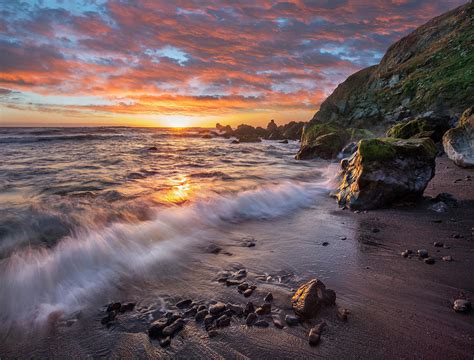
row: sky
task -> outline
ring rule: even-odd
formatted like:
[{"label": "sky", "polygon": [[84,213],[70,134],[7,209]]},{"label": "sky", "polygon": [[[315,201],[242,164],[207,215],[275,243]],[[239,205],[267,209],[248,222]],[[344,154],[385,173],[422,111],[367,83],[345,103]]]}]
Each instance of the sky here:
[{"label": "sky", "polygon": [[216,122],[233,125],[240,124],[265,125],[272,119],[281,124],[291,121],[308,121],[331,91],[349,75],[362,68],[378,63],[388,46],[431,18],[467,2],[459,0],[434,1],[430,0],[212,0],[147,0],[125,1],[90,0],[46,0],[28,1],[0,0],[0,126],[59,126],[112,125],[143,126],[214,126]]}]

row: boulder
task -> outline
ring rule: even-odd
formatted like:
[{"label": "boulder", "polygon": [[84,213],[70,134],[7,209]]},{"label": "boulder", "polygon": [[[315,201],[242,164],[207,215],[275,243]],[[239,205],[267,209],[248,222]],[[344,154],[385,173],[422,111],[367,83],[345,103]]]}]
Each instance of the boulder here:
[{"label": "boulder", "polygon": [[324,283],[317,279],[313,279],[304,284],[296,291],[291,300],[293,310],[298,315],[302,317],[309,318],[315,316],[321,307],[320,306],[334,304],[336,295],[334,291],[326,288]]},{"label": "boulder", "polygon": [[304,122],[297,122],[293,121],[280,127],[279,129],[283,136],[283,138],[293,140],[300,140],[302,136],[303,128],[306,123]]},{"label": "boulder", "polygon": [[436,146],[430,138],[410,139],[379,138],[377,139],[363,140],[359,142],[357,152],[350,158],[341,161],[343,179],[336,195],[340,207],[348,207],[355,210],[364,210],[385,207],[396,201],[409,198],[415,198],[422,195],[428,183],[434,175],[435,169]]},{"label": "boulder", "polygon": [[443,144],[444,150],[448,157],[458,166],[467,168],[474,167],[474,106],[467,109],[463,114],[460,119],[457,127],[449,130],[443,135]]},{"label": "boulder", "polygon": [[438,142],[442,139],[443,135],[450,127],[451,118],[448,116],[443,116],[435,115],[432,111],[414,118],[410,118],[398,123],[389,129],[386,134],[389,137],[399,138],[404,139],[415,138],[430,137],[433,141]]},{"label": "boulder", "polygon": [[278,127],[273,119],[268,123],[267,127],[267,131],[270,133],[277,131],[278,131]]},{"label": "boulder", "polygon": [[350,135],[348,131],[334,124],[312,124],[307,126],[303,129],[303,133],[301,141],[301,147],[295,158],[301,160],[314,158],[333,159],[338,155],[350,139]]}]

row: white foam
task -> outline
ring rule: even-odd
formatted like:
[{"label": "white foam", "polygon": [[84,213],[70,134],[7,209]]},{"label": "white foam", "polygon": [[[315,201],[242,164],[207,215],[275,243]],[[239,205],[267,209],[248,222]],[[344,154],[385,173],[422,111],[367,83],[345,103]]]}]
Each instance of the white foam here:
[{"label": "white foam", "polygon": [[225,196],[213,196],[205,200],[203,199],[187,206],[158,210],[153,220],[137,224],[124,224],[118,223],[98,231],[81,230],[72,237],[64,238],[53,249],[29,249],[14,254],[0,263],[0,307],[1,311],[0,318],[4,323],[26,323],[31,321],[40,322],[47,318],[52,312],[74,312],[86,305],[87,301],[124,276],[140,272],[151,264],[176,258],[177,254],[191,242],[206,241],[205,233],[211,229],[225,227],[226,223],[279,217],[315,203],[315,194],[327,192],[329,182],[325,181],[317,184],[302,184],[286,183]]}]

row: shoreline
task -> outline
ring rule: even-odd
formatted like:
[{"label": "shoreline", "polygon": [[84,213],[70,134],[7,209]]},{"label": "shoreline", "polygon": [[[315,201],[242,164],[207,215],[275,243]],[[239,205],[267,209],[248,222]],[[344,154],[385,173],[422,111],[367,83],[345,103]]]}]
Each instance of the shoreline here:
[{"label": "shoreline", "polygon": [[[465,179],[473,171],[459,168],[445,157],[437,158],[437,172],[425,192],[425,196],[434,196],[448,189],[459,201],[459,205],[445,213],[437,213],[427,209],[431,202],[426,198],[415,205],[358,213],[338,209],[334,199],[322,194],[315,199],[315,205],[292,215],[266,221],[249,221],[243,224],[233,224],[211,242],[221,249],[216,255],[204,244],[188,249],[181,262],[167,267],[151,266],[143,279],[107,292],[101,300],[72,320],[55,324],[41,338],[40,342],[28,340],[9,341],[0,346],[2,357],[7,358],[50,353],[57,357],[70,355],[72,350],[78,359],[87,356],[173,358],[259,358],[269,356],[276,358],[309,358],[321,356],[331,358],[379,358],[383,357],[412,358],[471,358],[474,351],[474,332],[473,313],[459,314],[451,310],[450,299],[462,292],[471,300],[474,296],[474,286],[470,269],[474,268],[474,253],[472,231],[474,215],[473,182]],[[268,328],[248,328],[243,320],[233,319],[230,326],[219,330],[216,337],[210,339],[202,327],[191,319],[168,347],[164,348],[145,334],[151,320],[160,310],[160,306],[188,298],[201,302],[220,301],[243,305],[249,300],[258,305],[268,291],[273,293],[273,317],[292,313],[290,299],[294,289],[315,276],[337,293],[337,305],[349,309],[351,313],[346,323],[338,319],[333,308],[324,309],[314,320],[297,326],[278,329],[271,324]],[[247,280],[258,287],[248,299],[238,293],[235,287],[227,287],[215,281],[217,272],[245,268],[248,273]],[[136,310],[123,315],[108,328],[100,324],[106,299],[137,302]],[[437,261],[433,266],[415,258],[403,258],[400,254],[404,249],[426,248]],[[328,324],[317,347],[309,346],[307,338],[310,327],[322,319]],[[434,248],[434,241],[443,241],[450,249]],[[454,262],[440,261],[444,255],[452,255]],[[256,247],[247,247],[242,244],[251,238]],[[453,239],[454,231],[462,237]]]}]

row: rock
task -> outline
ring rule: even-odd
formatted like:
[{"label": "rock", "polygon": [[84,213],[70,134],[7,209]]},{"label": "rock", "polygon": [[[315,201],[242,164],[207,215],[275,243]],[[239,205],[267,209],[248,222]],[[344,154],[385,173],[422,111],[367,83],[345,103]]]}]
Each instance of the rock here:
[{"label": "rock", "polygon": [[286,139],[278,142],[281,144],[288,144],[288,140]]},{"label": "rock", "polygon": [[381,230],[377,228],[373,228],[372,231],[372,233],[379,233],[380,231]]},{"label": "rock", "polygon": [[210,329],[208,332],[208,336],[211,338],[215,337],[219,335],[218,331],[214,329]]},{"label": "rock", "polygon": [[271,302],[273,299],[273,295],[270,291],[264,298],[264,301],[267,302]]},{"label": "rock", "polygon": [[430,264],[430,265],[435,263],[435,259],[431,257],[428,257],[424,259],[424,261],[426,264]]},{"label": "rock", "polygon": [[228,309],[234,314],[239,317],[243,315],[244,311],[244,310],[241,306],[229,303],[227,303],[227,309]]},{"label": "rock", "polygon": [[176,306],[177,308],[182,309],[188,308],[192,303],[193,301],[190,299],[185,299],[187,300],[183,300],[177,303]]},{"label": "rock", "polygon": [[335,124],[331,124],[309,124],[304,127],[301,142],[301,148],[295,158],[300,160],[309,159],[318,157],[324,159],[334,159],[341,151],[350,139],[350,135],[346,130]]},{"label": "rock", "polygon": [[298,317],[293,316],[289,315],[286,315],[285,317],[285,321],[289,326],[293,326],[298,325],[300,321]]},{"label": "rock", "polygon": [[435,145],[430,138],[401,140],[397,139],[381,139],[361,140],[358,145],[358,150],[351,158],[340,161],[343,169],[343,179],[336,195],[340,207],[348,207],[354,210],[365,210],[385,207],[396,201],[412,198],[421,197],[428,183],[434,175],[436,151]]},{"label": "rock", "polygon": [[313,327],[314,332],[321,334],[324,329],[326,328],[327,324],[325,321],[321,321]]},{"label": "rock", "polygon": [[255,310],[254,306],[252,302],[248,302],[245,307],[244,312],[245,315],[247,315],[251,313],[254,313],[255,311]]},{"label": "rock", "polygon": [[197,313],[197,307],[195,306],[189,309],[184,312],[184,316],[189,317],[194,317]]},{"label": "rock", "polygon": [[270,325],[269,324],[267,321],[263,320],[259,320],[254,323],[254,326],[259,327],[266,328]]},{"label": "rock", "polygon": [[199,305],[197,309],[198,311],[199,312],[203,310],[207,310],[207,307],[204,305]]},{"label": "rock", "polygon": [[434,141],[439,142],[445,132],[449,129],[450,117],[448,116],[442,116],[431,113],[429,114],[425,114],[399,122],[387,131],[387,136],[404,139],[428,137]]},{"label": "rock", "polygon": [[224,303],[220,302],[219,302],[215,304],[214,304],[209,307],[209,313],[212,315],[217,315],[225,311],[226,310],[226,306]]},{"label": "rock", "polygon": [[448,157],[458,166],[469,168],[474,167],[474,106],[469,107],[471,108],[466,109],[460,119],[457,127],[449,130],[443,135],[443,144],[444,150]]},{"label": "rock", "polygon": [[226,286],[236,286],[241,285],[241,281],[239,280],[235,280],[230,279],[226,280]]},{"label": "rock", "polygon": [[148,329],[148,333],[149,337],[153,338],[157,338],[162,336],[163,329],[170,324],[169,320],[167,319],[160,319],[153,322]]},{"label": "rock", "polygon": [[457,207],[458,205],[458,201],[453,195],[449,193],[443,192],[444,193],[439,193],[436,197],[432,199],[432,202],[436,203],[438,202],[442,202],[450,207]]},{"label": "rock", "polygon": [[434,247],[442,247],[445,245],[441,242],[435,242],[433,243]]},{"label": "rock", "polygon": [[472,307],[471,302],[465,299],[456,299],[454,302],[453,307],[454,311],[458,312],[465,313],[471,310]]},{"label": "rock", "polygon": [[245,296],[246,297],[250,297],[252,295],[253,291],[254,290],[250,288],[246,290],[243,292],[244,297]]},{"label": "rock", "polygon": [[223,315],[217,319],[217,326],[220,327],[225,327],[230,325],[231,318],[226,315]]},{"label": "rock", "polygon": [[256,322],[258,317],[257,316],[254,312],[248,314],[246,320],[246,324],[247,326],[251,326]]},{"label": "rock", "polygon": [[185,323],[183,319],[176,319],[172,324],[165,327],[162,332],[163,336],[173,336],[183,328]]},{"label": "rock", "polygon": [[135,307],[136,304],[134,303],[126,303],[128,304],[123,304],[120,308],[120,312],[123,313],[128,311],[132,311]]},{"label": "rock", "polygon": [[203,139],[212,139],[212,136],[210,134],[206,134],[201,137]]},{"label": "rock", "polygon": [[329,244],[329,242],[324,242],[323,241],[322,246],[328,246]]},{"label": "rock", "polygon": [[222,248],[217,245],[212,243],[207,246],[206,251],[207,253],[218,254],[222,251]]},{"label": "rock", "polygon": [[429,255],[427,250],[425,249],[419,249],[418,248],[417,253],[420,258],[427,258]]},{"label": "rock", "polygon": [[340,308],[337,309],[337,316],[342,320],[347,322],[348,316],[350,313],[351,312],[347,309],[338,307]]},{"label": "rock", "polygon": [[159,343],[161,347],[166,347],[170,345],[171,343],[171,338],[172,337],[168,336],[166,337],[162,339],[161,339]]},{"label": "rock", "polygon": [[204,317],[204,324],[206,328],[206,329],[210,326],[211,326],[214,321],[214,317],[213,316],[209,314]]},{"label": "rock", "polygon": [[106,311],[109,312],[116,311],[120,311],[121,307],[121,303],[119,302],[115,302],[117,303],[112,303],[108,305]]},{"label": "rock", "polygon": [[276,124],[273,119],[268,123],[267,127],[267,131],[270,133],[277,131],[278,131],[278,126]]},{"label": "rock", "polygon": [[246,283],[240,283],[242,284],[238,285],[238,290],[242,292],[243,292],[249,288],[249,284],[245,282]]},{"label": "rock", "polygon": [[406,258],[407,257],[412,253],[411,250],[406,250],[402,252],[401,255],[402,256]]},{"label": "rock", "polygon": [[449,262],[453,261],[452,257],[450,256],[443,256],[442,259],[444,261]]},{"label": "rock", "polygon": [[320,340],[320,334],[313,329],[311,329],[309,333],[308,341],[311,346],[315,346],[319,344]]},{"label": "rock", "polygon": [[324,284],[319,279],[313,279],[303,285],[296,291],[291,300],[293,309],[297,315],[309,318],[313,317],[319,310],[322,305],[330,305],[334,304],[336,297],[335,291],[326,288]]},{"label": "rock", "polygon": [[101,320],[101,324],[103,325],[107,325],[115,319],[116,315],[116,311],[115,311],[111,310],[113,311],[108,312],[107,316],[103,317]]},{"label": "rock", "polygon": [[231,144],[239,144],[239,141],[237,140],[233,140],[232,139]]},{"label": "rock", "polygon": [[440,201],[430,206],[429,209],[430,210],[434,211],[438,213],[443,213],[448,212],[448,207],[444,202]]},{"label": "rock", "polygon": [[280,318],[273,317],[272,320],[275,327],[279,329],[283,329],[284,327],[284,325]]},{"label": "rock", "polygon": [[153,147],[149,147],[147,150],[147,151],[154,152],[158,151],[158,148],[155,146],[151,146]]},{"label": "rock", "polygon": [[195,320],[198,322],[202,321],[209,313],[207,309],[203,309],[205,310],[202,310],[198,312],[197,313],[195,317]]},{"label": "rock", "polygon": [[353,155],[357,150],[357,143],[355,142],[351,142],[343,148],[341,152],[339,157],[342,158],[347,158]]}]

